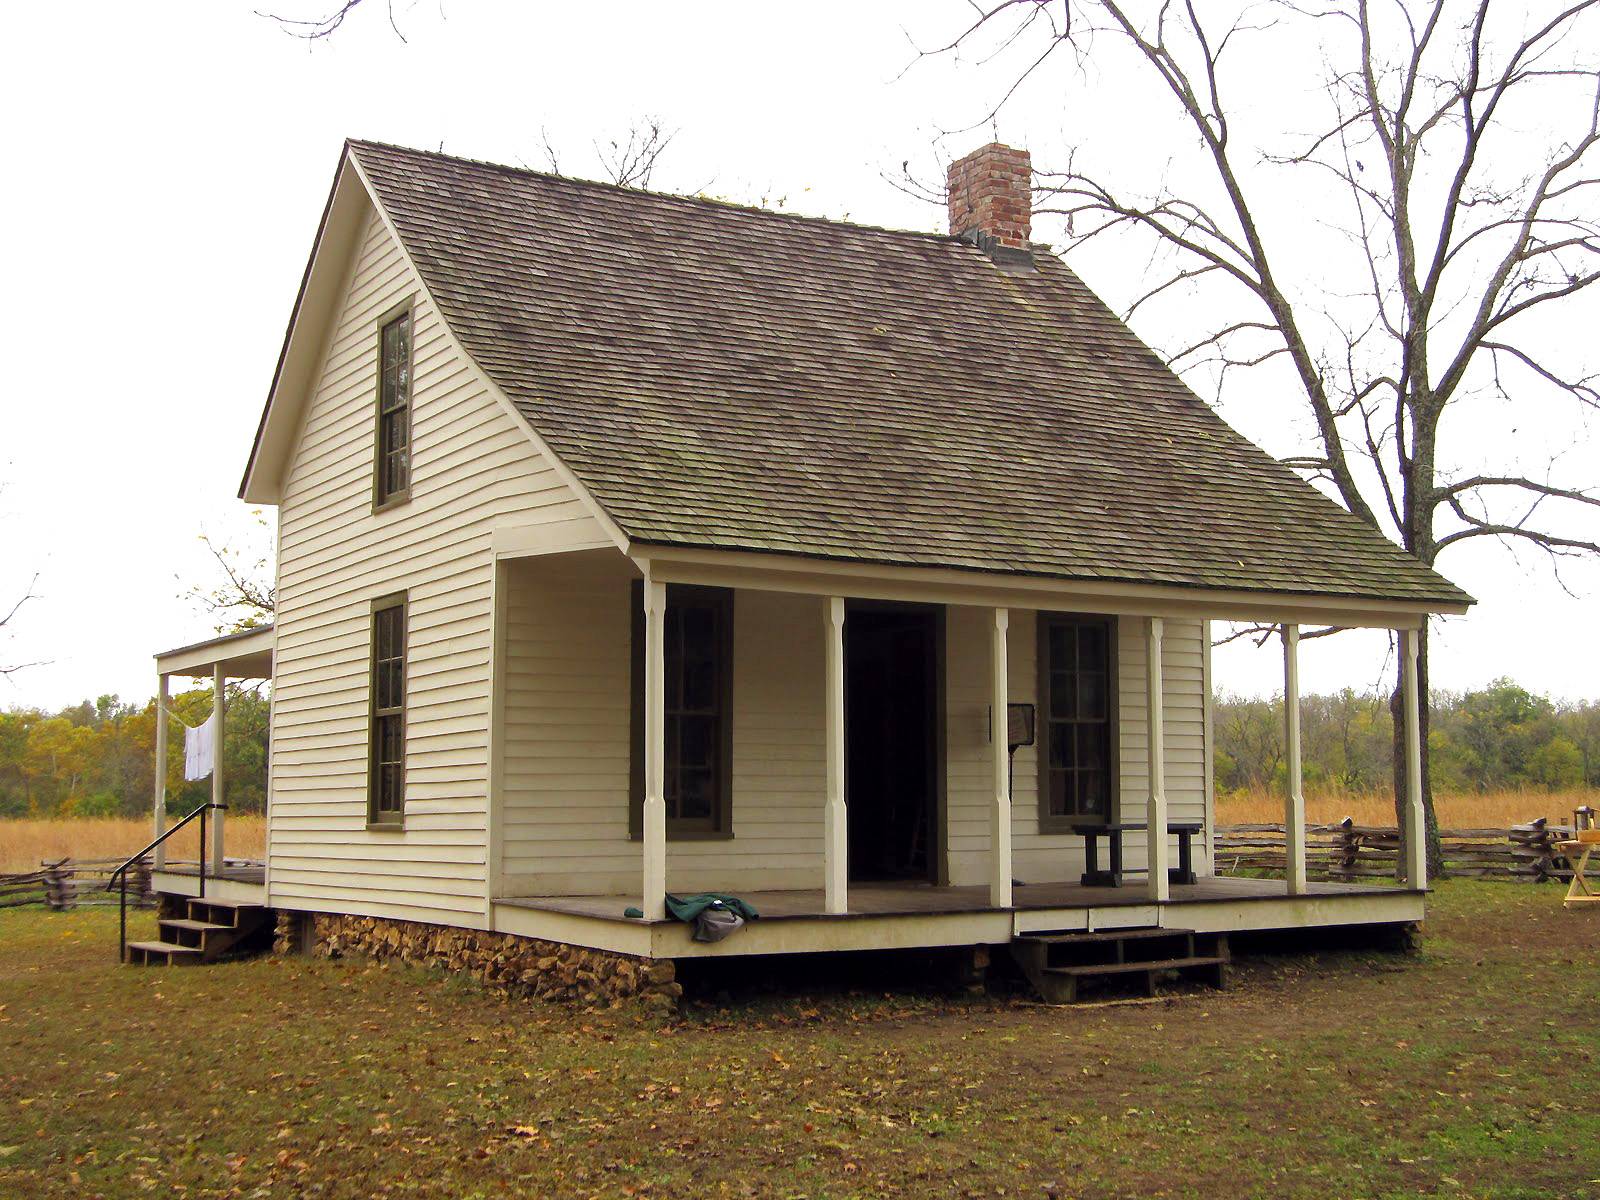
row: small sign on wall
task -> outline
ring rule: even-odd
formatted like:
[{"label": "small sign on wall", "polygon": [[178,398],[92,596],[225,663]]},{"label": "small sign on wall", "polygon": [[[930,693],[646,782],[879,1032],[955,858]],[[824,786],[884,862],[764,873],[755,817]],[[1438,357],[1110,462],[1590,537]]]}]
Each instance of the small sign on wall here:
[{"label": "small sign on wall", "polygon": [[[1008,727],[1007,732],[1007,743],[1010,751],[1022,746],[1030,746],[1034,744],[1036,735],[1036,716],[1035,705],[1030,703],[1012,703],[1007,706]],[[993,741],[993,715],[991,706],[990,713],[990,740]]]}]

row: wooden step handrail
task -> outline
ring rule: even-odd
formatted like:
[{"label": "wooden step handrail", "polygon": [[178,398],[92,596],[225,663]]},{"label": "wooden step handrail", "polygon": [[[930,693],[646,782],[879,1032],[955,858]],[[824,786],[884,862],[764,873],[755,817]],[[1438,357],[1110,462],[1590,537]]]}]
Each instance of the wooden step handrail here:
[{"label": "wooden step handrail", "polygon": [[120,882],[119,913],[119,964],[124,961],[126,954],[126,906],[128,870],[194,819],[199,818],[199,898],[204,898],[206,883],[206,813],[211,809],[226,810],[226,804],[207,801],[190,812],[136,853],[125,860],[110,873],[104,890],[109,891]]}]

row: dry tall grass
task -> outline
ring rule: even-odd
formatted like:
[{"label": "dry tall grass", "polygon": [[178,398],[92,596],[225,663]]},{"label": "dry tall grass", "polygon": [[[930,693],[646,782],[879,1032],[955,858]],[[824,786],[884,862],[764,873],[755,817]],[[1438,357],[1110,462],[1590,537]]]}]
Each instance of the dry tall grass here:
[{"label": "dry tall grass", "polygon": [[[148,819],[106,819],[0,820],[0,872],[30,871],[43,861],[67,857],[94,859],[127,856],[150,839],[151,827]],[[1503,828],[1542,816],[1565,824],[1580,803],[1600,808],[1600,793],[1585,791],[1558,792],[1508,791],[1478,795],[1442,796],[1437,801],[1441,823],[1448,828]],[[1348,815],[1361,825],[1394,825],[1393,799],[1385,793],[1353,794],[1308,794],[1307,817],[1313,823],[1335,823]],[[1268,790],[1217,796],[1216,817],[1218,824],[1274,823],[1283,821],[1283,797]],[[229,815],[226,819],[226,852],[229,857],[260,858],[265,851],[265,821],[260,815]],[[169,858],[194,860],[198,854],[198,826],[193,823],[168,842]]]},{"label": "dry tall grass", "polygon": [[[121,858],[133,853],[153,837],[150,818],[94,818],[90,819],[40,819],[0,820],[0,872],[16,872],[36,869],[40,862],[67,857],[83,859]],[[265,821],[261,815],[227,815],[225,827],[225,851],[228,857],[261,858],[265,843]],[[167,842],[169,858],[194,860],[198,854],[198,822],[193,822]]]},{"label": "dry tall grass", "polygon": [[[1440,824],[1446,828],[1505,828],[1546,816],[1554,823],[1570,823],[1574,809],[1585,804],[1600,808],[1600,793],[1580,790],[1561,792],[1511,790],[1484,794],[1451,795],[1435,797]],[[1307,819],[1313,823],[1334,823],[1350,815],[1358,825],[1394,826],[1395,814],[1392,794],[1378,792],[1362,794],[1339,793],[1306,795]],[[1219,825],[1283,822],[1284,800],[1280,793],[1261,790],[1216,796],[1216,820]]]}]

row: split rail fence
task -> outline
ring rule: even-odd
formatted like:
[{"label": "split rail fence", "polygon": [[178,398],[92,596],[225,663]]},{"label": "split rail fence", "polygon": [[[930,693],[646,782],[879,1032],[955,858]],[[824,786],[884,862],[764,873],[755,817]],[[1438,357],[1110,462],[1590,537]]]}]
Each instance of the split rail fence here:
[{"label": "split rail fence", "polygon": [[[1572,836],[1571,829],[1540,819],[1506,829],[1446,829],[1439,833],[1447,872],[1452,875],[1533,882],[1570,881],[1573,867],[1556,847]],[[1306,857],[1307,877],[1340,881],[1395,877],[1399,864],[1400,840],[1397,828],[1357,826],[1350,817],[1336,824],[1307,825]],[[1283,824],[1242,824],[1217,827],[1214,851],[1218,874],[1254,872],[1284,873],[1286,869],[1285,828]]]},{"label": "split rail fence", "polygon": [[[0,908],[41,903],[53,910],[64,911],[87,905],[118,904],[118,893],[104,890],[110,875],[122,863],[121,859],[78,860],[69,858],[41,864],[40,870],[13,874],[0,874]],[[128,875],[128,899],[131,906],[147,908],[156,906],[156,898],[152,886],[150,861],[144,858],[130,868]]]}]

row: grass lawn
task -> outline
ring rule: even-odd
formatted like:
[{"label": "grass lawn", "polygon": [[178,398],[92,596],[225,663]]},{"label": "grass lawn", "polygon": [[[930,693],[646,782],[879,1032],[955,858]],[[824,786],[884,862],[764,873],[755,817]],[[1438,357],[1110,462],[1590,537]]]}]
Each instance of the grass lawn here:
[{"label": "grass lawn", "polygon": [[1165,1003],[1072,1009],[921,994],[797,996],[733,1008],[699,1007],[665,1025],[628,1011],[599,1013],[500,999],[445,975],[353,961],[269,959],[185,970],[139,971],[114,966],[115,913],[0,912],[0,1196],[481,1197],[509,1196],[1010,1197],[1600,1197],[1600,912],[1563,912],[1556,887],[1445,883],[1434,899],[1420,956],[1341,954],[1270,958],[1242,966],[1230,993],[1191,992]]}]

